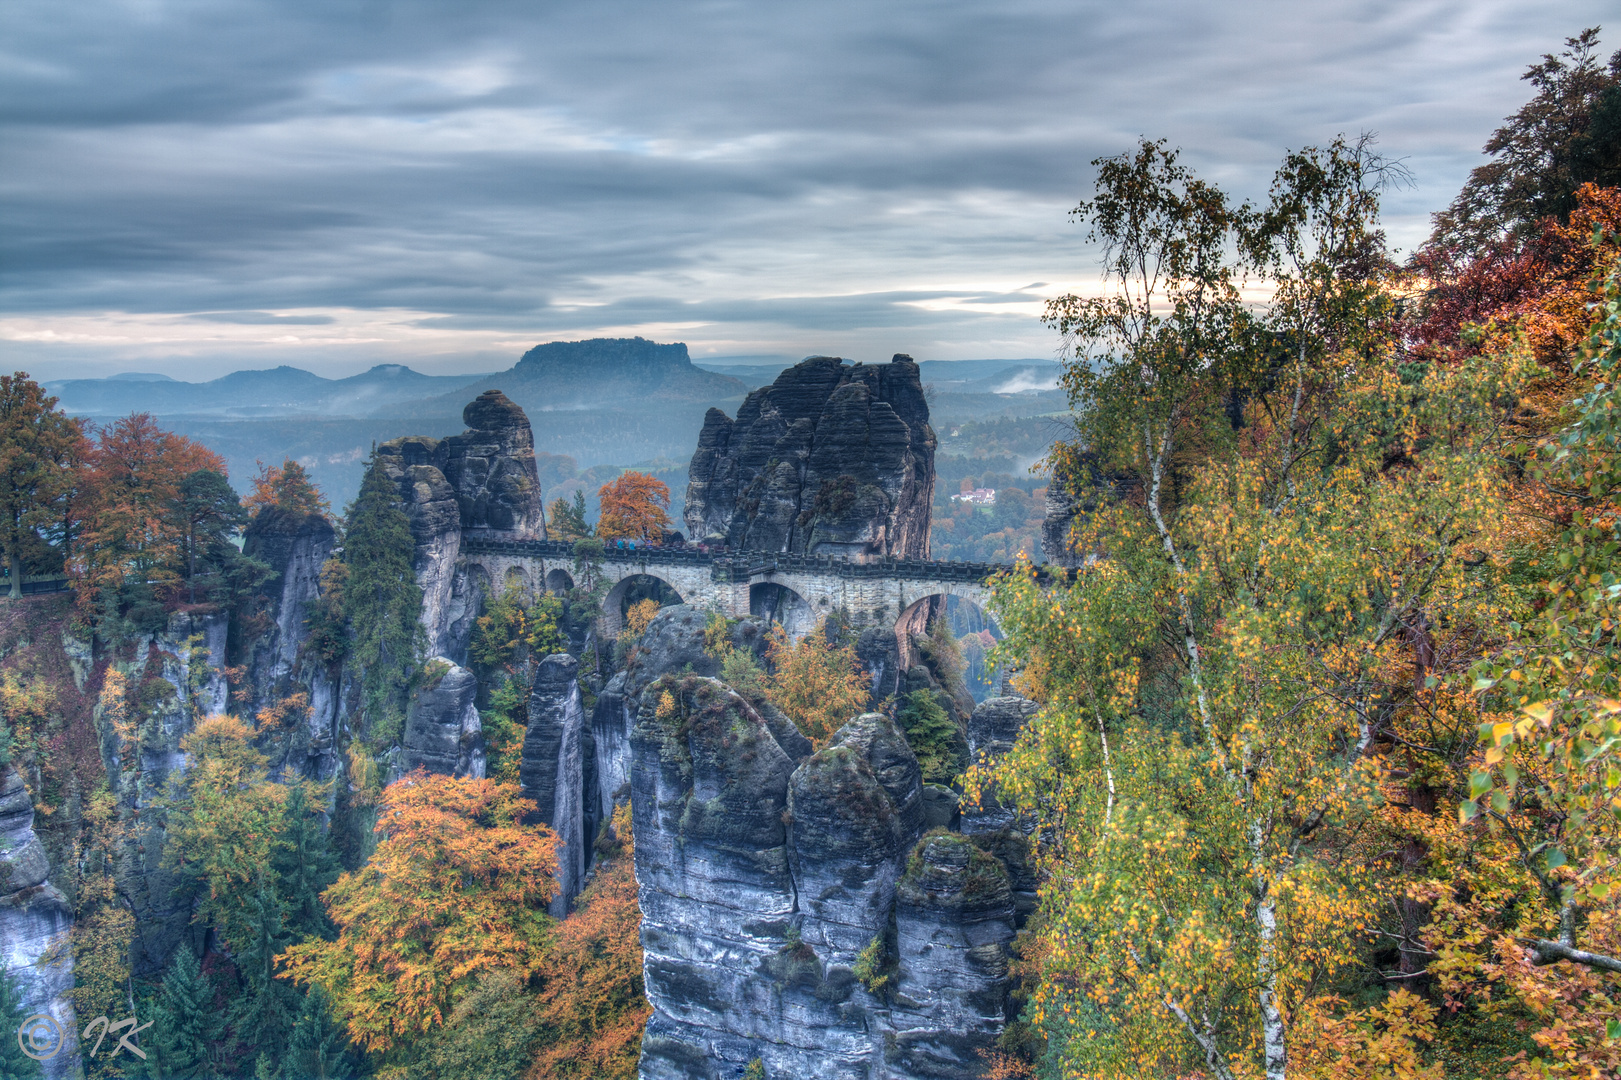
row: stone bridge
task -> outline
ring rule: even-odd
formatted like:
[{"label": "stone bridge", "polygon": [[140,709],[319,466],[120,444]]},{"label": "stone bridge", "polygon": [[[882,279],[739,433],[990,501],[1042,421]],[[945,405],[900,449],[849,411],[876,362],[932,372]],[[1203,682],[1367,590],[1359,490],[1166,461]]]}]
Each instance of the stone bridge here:
[{"label": "stone bridge", "polygon": [[[957,596],[984,609],[990,593],[987,580],[1007,565],[889,558],[862,561],[843,557],[729,550],[716,553],[689,547],[608,548],[599,570],[603,580],[613,584],[604,599],[599,633],[608,639],[621,630],[623,599],[634,583],[650,578],[663,582],[687,604],[737,617],[753,614],[776,616],[792,636],[801,636],[827,615],[841,609],[856,625],[897,627],[932,597]],[[576,562],[571,542],[463,537],[461,548],[469,576],[487,588],[511,582],[532,593],[541,589],[558,593],[575,585]]]}]

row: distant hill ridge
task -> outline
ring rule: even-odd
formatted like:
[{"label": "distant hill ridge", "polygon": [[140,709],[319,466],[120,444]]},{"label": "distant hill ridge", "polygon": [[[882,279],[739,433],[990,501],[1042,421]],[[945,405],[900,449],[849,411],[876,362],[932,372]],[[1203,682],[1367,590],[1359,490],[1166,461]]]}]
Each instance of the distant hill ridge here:
[{"label": "distant hill ridge", "polygon": [[481,378],[445,396],[423,402],[419,410],[424,416],[459,410],[468,395],[497,388],[531,414],[592,408],[636,409],[675,402],[701,403],[704,407],[741,398],[749,389],[742,380],[694,366],[684,343],[661,344],[637,337],[545,343],[528,350],[509,371]]},{"label": "distant hill ridge", "polygon": [[305,370],[285,365],[270,369],[242,370],[202,383],[183,382],[156,375],[131,373],[108,378],[50,381],[43,385],[60,399],[61,408],[74,415],[117,416],[141,411],[162,415],[190,415],[248,419],[290,415],[337,416],[367,416],[393,405],[412,402],[468,384],[478,375],[428,376],[398,364],[381,364],[360,374],[340,379],[328,379]]}]

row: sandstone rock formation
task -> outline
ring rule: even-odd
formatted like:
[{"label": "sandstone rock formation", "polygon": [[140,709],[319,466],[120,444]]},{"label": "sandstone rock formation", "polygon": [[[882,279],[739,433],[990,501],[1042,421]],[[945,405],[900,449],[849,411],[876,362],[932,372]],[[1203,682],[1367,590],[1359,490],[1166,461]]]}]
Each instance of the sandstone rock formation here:
[{"label": "sandstone rock formation", "polygon": [[[137,641],[131,661],[113,665],[126,677],[126,693],[140,693],[149,700],[147,719],[139,729],[139,768],[130,768],[129,729],[120,727],[108,713],[105,698],[92,712],[108,786],[127,820],[167,793],[171,778],[181,775],[189,764],[179,745],[205,715],[224,711],[228,700],[225,676],[227,617],[224,613],[201,615],[173,612],[164,633]],[[178,897],[175,871],[164,865],[163,851],[166,834],[156,815],[141,814],[134,853],[120,871],[120,889],[135,917],[135,937],[130,950],[134,973],[140,978],[161,970],[177,944],[192,930],[190,902]],[[192,684],[193,659],[203,661],[210,672],[199,687]],[[164,684],[140,684],[141,673],[155,670]]]},{"label": "sandstone rock formation", "polygon": [[296,774],[320,780],[330,779],[339,768],[336,747],[341,719],[340,688],[324,665],[300,654],[308,635],[305,623],[309,603],[318,598],[320,569],[334,549],[336,534],[332,523],[321,514],[289,514],[272,509],[259,513],[245,534],[244,552],[267,563],[272,572],[261,593],[271,622],[269,629],[253,642],[247,668],[256,706],[261,707],[300,690],[308,692],[311,710],[303,731],[295,738],[272,748],[271,768],[291,767]]},{"label": "sandstone rock formation", "polygon": [[[660,639],[657,666],[649,658],[615,689],[619,709],[630,710],[630,790],[643,921],[644,977],[653,1012],[643,1043],[642,1080],[734,1077],[758,1057],[770,1075],[848,1080],[914,1080],[976,1076],[1005,1019],[1006,946],[1013,936],[1016,911],[1009,867],[975,838],[925,830],[924,797],[916,757],[893,722],[877,712],[855,717],[816,753],[782,716],[744,698],[700,669],[702,614],[675,607],[658,615],[647,634]],[[855,976],[862,952],[875,956],[888,981]]]},{"label": "sandstone rock formation", "polygon": [[535,464],[532,431],[524,412],[497,390],[487,390],[463,409],[467,432],[441,440],[424,437],[405,437],[378,446],[377,461],[398,488],[415,540],[414,565],[424,599],[421,620],[428,636],[430,653],[464,659],[478,600],[475,586],[456,570],[464,531],[488,536],[545,539],[542,493]]},{"label": "sandstone rock formation", "polygon": [[896,936],[900,962],[893,1009],[887,1018],[892,1035],[887,1062],[890,1076],[947,1078],[965,1080],[982,1076],[986,1065],[980,1052],[993,1046],[1005,1023],[1009,946],[1014,936],[1014,901],[1007,871],[1001,860],[977,846],[969,836],[937,832],[919,842],[896,889]]},{"label": "sandstone rock formation", "polygon": [[1086,556],[1075,551],[1070,542],[1071,529],[1077,519],[1095,512],[1101,499],[1125,498],[1133,488],[1139,486],[1135,478],[1122,474],[1106,474],[1100,466],[1094,453],[1084,452],[1068,460],[1059,462],[1048,485],[1045,500],[1042,540],[1042,549],[1045,562],[1072,569],[1086,561]]},{"label": "sandstone rock formation", "polygon": [[[993,761],[1011,750],[1023,726],[1039,707],[1036,702],[1017,696],[990,697],[975,707],[968,722],[967,736],[970,755],[974,762]],[[978,807],[964,809],[962,817],[962,830],[967,833],[990,833],[1014,827],[1014,815],[997,801],[994,789],[983,793]]]},{"label": "sandstone rock formation", "polygon": [[548,656],[538,665],[528,703],[528,721],[522,748],[520,782],[525,796],[537,802],[540,819],[554,830],[559,842],[557,853],[557,894],[550,907],[554,917],[563,917],[582,887],[589,860],[586,796],[585,722],[577,676],[578,661],[564,652]]},{"label": "sandstone rock formation", "polygon": [[733,420],[717,409],[709,409],[690,468],[684,521],[691,539],[718,541],[735,548],[814,554],[928,556],[936,442],[916,363],[899,354],[888,365],[848,365],[836,357],[812,357],[783,372],[772,385],[751,392]]},{"label": "sandstone rock formation", "polygon": [[[72,956],[66,945],[73,912],[65,897],[47,879],[49,868],[46,854],[33,829],[34,807],[29,793],[17,769],[7,766],[0,774],[0,961],[20,988],[24,1016],[44,1013],[52,1018],[65,1041],[61,1051],[43,1064],[45,1076],[51,1080],[77,1075],[79,1067],[76,1014],[69,994],[74,982]],[[0,1037],[15,1038],[17,1033],[5,1029]]]},{"label": "sandstone rock formation", "polygon": [[431,773],[461,777],[485,777],[486,759],[481,725],[475,701],[479,687],[474,673],[442,657],[435,657],[428,662],[429,669],[444,668],[437,680],[418,689],[408,705],[401,755],[403,771],[408,772],[420,767]]}]

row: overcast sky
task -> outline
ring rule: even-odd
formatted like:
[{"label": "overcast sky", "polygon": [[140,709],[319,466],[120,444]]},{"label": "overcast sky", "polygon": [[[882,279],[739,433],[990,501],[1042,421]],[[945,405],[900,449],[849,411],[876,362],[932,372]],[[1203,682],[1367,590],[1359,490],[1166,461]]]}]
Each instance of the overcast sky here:
[{"label": "overcast sky", "polygon": [[1366,130],[1412,169],[1418,184],[1386,200],[1386,220],[1396,244],[1410,250],[1458,188],[1490,132],[1529,95],[1519,75],[1540,55],[1614,10],[1613,2],[1275,1],[825,0],[809,3],[652,0],[6,0],[0,7],[0,365],[48,378],[153,370],[192,380],[285,362],[335,376],[394,361],[436,374],[502,369],[537,341],[608,335],[687,341],[695,357],[832,353],[873,361],[902,350],[922,359],[1052,356],[1056,341],[1037,319],[1043,297],[1096,282],[1096,259],[1066,211],[1091,192],[1089,159],[1127,149],[1139,135],[1168,137],[1194,167],[1243,196],[1260,196],[1284,150]]}]

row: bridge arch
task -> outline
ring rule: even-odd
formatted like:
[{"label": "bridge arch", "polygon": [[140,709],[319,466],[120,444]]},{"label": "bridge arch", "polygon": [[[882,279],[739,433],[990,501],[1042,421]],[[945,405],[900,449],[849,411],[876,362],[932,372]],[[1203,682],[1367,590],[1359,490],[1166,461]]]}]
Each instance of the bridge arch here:
[{"label": "bridge arch", "polygon": [[797,641],[815,628],[818,614],[800,593],[785,585],[774,582],[757,582],[749,585],[749,614],[780,623],[790,639]]},{"label": "bridge arch", "polygon": [[904,668],[920,661],[913,636],[925,634],[935,619],[946,620],[963,653],[967,689],[977,702],[995,694],[1001,681],[1001,672],[986,664],[985,657],[994,643],[1003,639],[1004,634],[996,617],[985,605],[990,595],[983,589],[966,590],[951,588],[942,588],[916,597],[903,607],[894,625],[898,648]]},{"label": "bridge arch", "polygon": [[492,578],[489,570],[480,563],[469,563],[466,573],[469,586],[469,596],[476,598],[473,602],[480,607],[491,598],[493,594]]},{"label": "bridge arch", "polygon": [[517,590],[526,604],[534,599],[530,577],[527,571],[520,565],[511,565],[506,569],[503,579],[503,592]]},{"label": "bridge arch", "polygon": [[604,637],[616,636],[625,626],[625,615],[630,605],[642,599],[650,598],[658,600],[661,606],[683,603],[682,596],[671,583],[658,575],[644,572],[626,574],[609,590],[603,601],[601,618]]},{"label": "bridge arch", "polygon": [[544,580],[547,591],[556,596],[560,596],[573,589],[575,584],[572,575],[565,569],[558,567],[546,572]]}]

